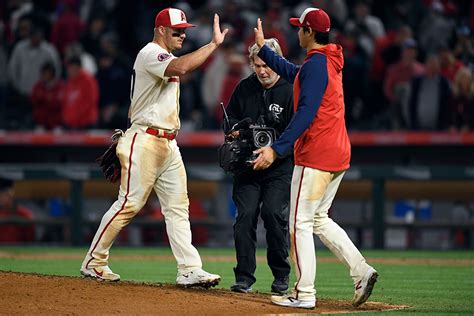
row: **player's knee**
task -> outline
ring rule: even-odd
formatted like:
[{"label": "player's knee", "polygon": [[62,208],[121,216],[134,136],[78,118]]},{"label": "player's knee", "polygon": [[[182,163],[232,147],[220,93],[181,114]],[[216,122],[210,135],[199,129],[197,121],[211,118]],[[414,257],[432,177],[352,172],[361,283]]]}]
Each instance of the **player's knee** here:
[{"label": "player's knee", "polygon": [[173,195],[170,200],[170,205],[175,206],[173,207],[178,208],[186,211],[187,212],[188,212],[190,204],[189,202],[188,195],[186,194],[175,194],[177,195]]},{"label": "player's knee", "polygon": [[162,203],[163,208],[162,209],[164,216],[176,216],[184,218],[189,218],[189,200],[187,194],[174,194],[169,196],[168,194],[166,202]]},{"label": "player's knee", "polygon": [[317,235],[323,234],[324,232],[325,227],[332,222],[334,222],[326,215],[324,216],[315,216],[314,225],[314,233]]},{"label": "player's knee", "polygon": [[116,229],[120,229],[128,225],[137,214],[141,210],[145,203],[145,199],[139,201],[134,199],[127,199],[126,201],[121,203],[119,211],[118,209],[114,215],[115,219],[112,224]]}]

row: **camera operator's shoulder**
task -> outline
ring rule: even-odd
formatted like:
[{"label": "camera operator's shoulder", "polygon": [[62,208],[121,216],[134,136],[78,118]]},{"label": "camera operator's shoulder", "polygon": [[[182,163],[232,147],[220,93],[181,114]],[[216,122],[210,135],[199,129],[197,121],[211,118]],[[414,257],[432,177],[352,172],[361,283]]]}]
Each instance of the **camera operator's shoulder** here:
[{"label": "camera operator's shoulder", "polygon": [[291,89],[293,88],[293,84],[284,79],[285,78],[280,77],[278,81],[277,82],[276,86],[287,89]]}]

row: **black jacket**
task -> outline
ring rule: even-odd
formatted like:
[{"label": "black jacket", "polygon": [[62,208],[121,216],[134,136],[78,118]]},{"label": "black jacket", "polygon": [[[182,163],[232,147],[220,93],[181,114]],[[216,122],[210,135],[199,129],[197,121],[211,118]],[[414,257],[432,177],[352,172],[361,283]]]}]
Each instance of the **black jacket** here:
[{"label": "black jacket", "polygon": [[[223,129],[226,134],[233,125],[245,118],[250,118],[253,123],[257,123],[260,117],[263,116],[266,126],[275,128],[278,137],[285,129],[289,123],[293,115],[293,85],[280,78],[274,86],[267,90],[263,88],[255,73],[240,82],[235,89],[227,106],[226,111],[228,115],[230,126],[227,126],[224,119]],[[291,150],[288,155],[277,159],[267,171],[278,169],[284,171],[291,171],[293,167],[293,154]]]}]

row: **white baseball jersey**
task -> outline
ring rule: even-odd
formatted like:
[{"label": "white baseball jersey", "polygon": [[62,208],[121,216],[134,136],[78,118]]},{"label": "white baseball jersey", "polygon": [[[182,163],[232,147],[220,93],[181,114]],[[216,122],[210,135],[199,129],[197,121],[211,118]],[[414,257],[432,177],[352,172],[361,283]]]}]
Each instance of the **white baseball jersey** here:
[{"label": "white baseball jersey", "polygon": [[131,83],[131,123],[162,129],[174,131],[180,129],[179,112],[179,76],[166,77],[164,73],[170,62],[176,57],[171,53],[167,51],[156,43],[151,42],[141,49],[136,58],[133,69],[133,73]]}]

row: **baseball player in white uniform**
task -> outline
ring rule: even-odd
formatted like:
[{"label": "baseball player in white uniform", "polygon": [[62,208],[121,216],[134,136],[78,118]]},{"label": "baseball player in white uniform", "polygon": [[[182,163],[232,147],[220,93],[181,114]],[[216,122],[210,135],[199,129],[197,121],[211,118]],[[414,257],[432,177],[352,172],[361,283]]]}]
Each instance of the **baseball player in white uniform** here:
[{"label": "baseball player in white uniform", "polygon": [[178,272],[176,281],[178,285],[208,287],[217,285],[221,277],[204,271],[199,253],[191,243],[186,172],[175,137],[180,127],[179,112],[179,77],[197,68],[210,56],[223,41],[228,31],[221,32],[218,15],[214,14],[213,36],[210,43],[193,52],[176,58],[171,51],[181,48],[184,40],[186,28],[195,26],[188,23],[184,12],[178,9],[166,8],[156,15],[153,41],[141,49],[136,58],[134,65],[131,86],[131,104],[130,108],[131,126],[120,139],[116,150],[122,166],[120,190],[117,200],[104,215],[95,236],[80,269],[82,275],[104,280],[117,281],[121,278],[108,267],[109,250],[121,229],[127,225],[140,210],[147,200],[152,189],[156,192],[160,202],[172,251],[177,261]]}]

